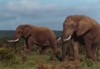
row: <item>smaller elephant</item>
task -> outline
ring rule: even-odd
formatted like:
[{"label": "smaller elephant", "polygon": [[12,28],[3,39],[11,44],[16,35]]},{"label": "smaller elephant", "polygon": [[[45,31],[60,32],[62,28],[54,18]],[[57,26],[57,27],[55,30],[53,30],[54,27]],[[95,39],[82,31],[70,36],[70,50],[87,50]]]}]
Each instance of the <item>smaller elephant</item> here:
[{"label": "smaller elephant", "polygon": [[[74,58],[75,62],[76,61],[80,60],[79,59],[78,45],[79,43],[85,46],[86,54],[87,57],[93,60],[96,60],[96,49],[100,41],[100,25],[93,19],[87,16],[81,15],[70,15],[72,16],[68,16],[65,20],[63,26],[63,30],[61,38],[63,43],[66,43],[69,41],[67,40],[71,40],[72,47],[74,52],[73,51],[74,55],[75,60]],[[66,46],[67,45],[63,44],[62,49],[63,49],[62,53],[63,51],[63,55],[65,51],[64,50]]]},{"label": "smaller elephant", "polygon": [[27,50],[28,48],[29,52],[30,50],[31,52],[33,47],[31,46],[35,45],[40,46],[42,49],[43,50],[47,47],[51,47],[54,51],[54,52],[57,57],[58,50],[56,41],[56,37],[53,31],[48,28],[44,27],[40,27],[29,25],[21,25],[17,27],[14,37],[14,40],[9,40],[9,42],[14,42],[14,43],[18,41],[22,38],[24,38],[26,47]]}]

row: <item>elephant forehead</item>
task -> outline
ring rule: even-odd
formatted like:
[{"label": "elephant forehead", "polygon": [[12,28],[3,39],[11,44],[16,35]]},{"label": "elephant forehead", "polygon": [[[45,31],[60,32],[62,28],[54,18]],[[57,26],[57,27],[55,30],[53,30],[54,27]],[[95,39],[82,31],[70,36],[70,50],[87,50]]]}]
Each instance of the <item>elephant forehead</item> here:
[{"label": "elephant forehead", "polygon": [[24,31],[20,29],[17,29],[16,32],[20,32],[19,33]]},{"label": "elephant forehead", "polygon": [[65,23],[64,21],[64,26],[70,26],[75,24],[75,22],[73,21],[66,21]]}]

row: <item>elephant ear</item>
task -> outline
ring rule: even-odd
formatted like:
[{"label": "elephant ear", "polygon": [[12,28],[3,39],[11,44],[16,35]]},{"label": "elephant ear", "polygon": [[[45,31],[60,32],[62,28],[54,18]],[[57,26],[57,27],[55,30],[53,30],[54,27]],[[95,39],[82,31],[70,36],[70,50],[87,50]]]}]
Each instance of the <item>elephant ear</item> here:
[{"label": "elephant ear", "polygon": [[28,37],[31,33],[31,29],[30,28],[26,28],[25,30],[24,28],[24,37]]},{"label": "elephant ear", "polygon": [[77,36],[83,35],[85,33],[91,28],[91,23],[87,20],[80,20],[78,24],[77,32]]}]

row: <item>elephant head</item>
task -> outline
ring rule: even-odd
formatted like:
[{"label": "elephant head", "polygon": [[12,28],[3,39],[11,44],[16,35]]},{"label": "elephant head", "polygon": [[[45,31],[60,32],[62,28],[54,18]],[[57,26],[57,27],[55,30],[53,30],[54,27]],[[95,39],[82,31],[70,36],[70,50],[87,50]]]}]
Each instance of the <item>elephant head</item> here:
[{"label": "elephant head", "polygon": [[63,25],[63,29],[62,36],[63,41],[68,41],[71,37],[73,34],[74,33],[76,33],[77,36],[80,36],[84,34],[91,29],[92,25],[91,26],[91,22],[89,22],[88,18],[89,20],[89,18],[85,16],[73,15],[75,16],[68,16],[65,20]]},{"label": "elephant head", "polygon": [[8,40],[8,42],[16,42],[20,40],[20,38],[26,38],[31,35],[31,27],[28,25],[21,25],[17,27],[14,35],[14,40]]}]

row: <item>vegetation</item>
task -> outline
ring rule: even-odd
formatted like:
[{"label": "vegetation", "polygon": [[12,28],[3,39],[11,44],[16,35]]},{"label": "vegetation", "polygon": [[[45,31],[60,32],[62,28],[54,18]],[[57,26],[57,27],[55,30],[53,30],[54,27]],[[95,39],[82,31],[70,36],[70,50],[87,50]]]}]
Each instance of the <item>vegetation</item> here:
[{"label": "vegetation", "polygon": [[5,37],[10,37],[10,39],[13,35],[15,31],[13,30],[5,31],[7,30],[0,30],[0,38]]},{"label": "vegetation", "polygon": [[[80,47],[80,53],[81,51],[80,55],[81,53],[80,58],[80,62],[77,64],[73,63],[73,61],[69,61],[65,60],[64,62],[60,62],[54,57],[52,53],[53,53],[51,49],[47,49],[45,53],[44,54],[40,54],[39,50],[41,50],[36,46],[33,47],[35,48],[34,52],[31,53],[33,54],[28,54],[27,52],[24,48],[24,46],[23,41],[21,41],[15,45],[12,44],[14,43],[11,44],[6,41],[8,38],[9,37],[4,37],[0,39],[0,69],[100,69],[100,61],[93,61],[85,58],[84,52],[83,54],[82,52],[83,46]],[[58,37],[61,35],[57,35]],[[99,52],[100,54],[100,51],[98,51]],[[11,36],[11,33],[10,34]]]},{"label": "vegetation", "polygon": [[[14,34],[15,30],[10,30],[8,31],[4,30],[0,30],[0,38],[5,37],[10,37],[11,38]],[[60,37],[61,33],[61,31],[58,31],[54,30],[55,33],[57,37]]]}]

